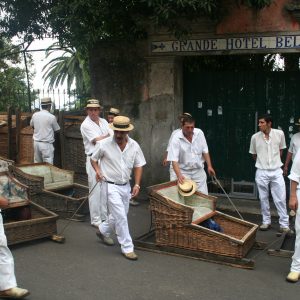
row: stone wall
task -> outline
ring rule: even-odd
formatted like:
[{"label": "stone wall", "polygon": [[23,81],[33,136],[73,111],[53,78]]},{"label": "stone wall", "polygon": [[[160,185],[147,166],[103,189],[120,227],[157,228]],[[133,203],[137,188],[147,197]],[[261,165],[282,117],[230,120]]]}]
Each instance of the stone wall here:
[{"label": "stone wall", "polygon": [[178,125],[177,117],[181,110],[182,105],[181,66],[181,59],[170,57],[158,58],[152,59],[147,57],[147,47],[142,43],[136,45],[123,42],[100,44],[91,51],[90,58],[90,64],[92,77],[93,97],[100,99],[106,110],[111,106],[118,107],[121,111],[121,113],[130,117],[135,127],[130,136],[139,142],[146,158],[147,164],[143,178],[143,185],[146,186],[168,180],[168,168],[161,165],[163,155],[165,151],[169,137],[173,129]]}]

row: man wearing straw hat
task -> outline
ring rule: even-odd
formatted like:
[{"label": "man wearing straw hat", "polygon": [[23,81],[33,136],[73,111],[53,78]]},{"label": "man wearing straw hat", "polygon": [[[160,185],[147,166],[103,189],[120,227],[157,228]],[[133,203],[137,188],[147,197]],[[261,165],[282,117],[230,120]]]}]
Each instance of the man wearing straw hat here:
[{"label": "man wearing straw hat", "polygon": [[288,171],[288,167],[292,159],[293,161],[297,152],[300,148],[300,119],[298,119],[298,123],[295,123],[296,126],[298,126],[298,132],[293,135],[290,141],[290,145],[288,150],[285,162],[283,172],[284,170],[284,175],[287,175]]},{"label": "man wearing straw hat", "polygon": [[171,174],[171,180],[175,180],[177,179],[180,184],[183,184],[185,178],[194,180],[197,184],[197,190],[205,194],[208,194],[207,183],[206,181],[207,177],[204,168],[204,162],[206,162],[208,174],[215,177],[215,172],[212,166],[207,144],[203,131],[198,128],[195,128],[195,120],[191,117],[183,118],[182,124],[182,128],[180,132],[175,134],[171,141],[168,153],[167,160],[172,162],[174,174]]},{"label": "man wearing straw hat", "polygon": [[[108,123],[111,124],[113,123],[114,117],[119,116],[120,114],[120,110],[116,108],[111,107],[108,113],[107,118]],[[138,206],[139,204],[140,203],[133,198],[131,198],[129,202],[131,206]],[[114,133],[113,129],[109,128],[109,132],[112,137],[114,134]]]},{"label": "man wearing straw hat", "polygon": [[41,111],[35,112],[32,116],[30,124],[34,129],[33,137],[34,143],[34,163],[47,162],[53,165],[54,153],[54,148],[53,144],[55,140],[55,132],[58,132],[60,129],[55,116],[50,113],[52,103],[51,98],[47,97],[41,99]]},{"label": "man wearing straw hat", "polygon": [[[82,123],[80,128],[83,139],[86,157],[86,170],[88,177],[89,191],[93,188],[96,183],[96,174],[91,164],[90,159],[95,151],[97,142],[109,136],[109,129],[107,121],[104,119],[99,117],[101,112],[102,107],[100,105],[98,100],[94,99],[88,100],[85,108],[87,113],[87,117],[85,119]],[[100,197],[101,189],[100,185],[98,183],[93,192],[89,197],[89,207],[90,213],[91,225],[97,228],[102,221],[106,220],[107,216],[107,205],[105,199]]]},{"label": "man wearing straw hat", "polygon": [[1,208],[8,207],[8,200],[0,195],[0,298],[5,298],[18,299],[23,298],[29,295],[29,291],[25,289],[17,287],[17,284],[14,269],[14,260],[10,250],[7,246],[7,240],[4,232],[3,221],[1,213]]},{"label": "man wearing straw hat", "polygon": [[110,125],[113,121],[114,117],[119,116],[120,113],[119,109],[111,107],[109,111],[108,110],[107,119],[107,120]]},{"label": "man wearing straw hat", "polygon": [[[144,156],[140,147],[137,142],[130,138],[128,134],[134,127],[130,122],[130,118],[123,116],[116,116],[110,126],[114,131],[114,136],[108,138],[100,142],[95,152],[91,158],[91,162],[95,170],[97,180],[105,182],[106,188],[102,187],[104,192],[106,189],[109,214],[108,220],[100,224],[97,236],[106,244],[112,246],[114,242],[111,237],[113,228],[117,236],[118,241],[121,246],[121,251],[125,258],[132,260],[137,260],[137,256],[134,251],[134,246],[129,231],[127,216],[129,208],[129,202],[130,198],[135,197],[139,194],[142,174],[142,168],[146,163]],[[134,187],[131,189],[129,182],[131,176],[132,168],[134,172]]]}]

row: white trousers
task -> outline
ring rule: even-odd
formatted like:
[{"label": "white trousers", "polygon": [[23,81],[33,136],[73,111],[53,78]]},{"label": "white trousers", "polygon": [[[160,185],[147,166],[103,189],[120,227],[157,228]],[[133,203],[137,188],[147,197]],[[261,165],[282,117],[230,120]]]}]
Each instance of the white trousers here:
[{"label": "white trousers", "polygon": [[279,222],[280,226],[285,228],[289,227],[289,217],[287,213],[286,202],[286,189],[284,179],[282,173],[283,173],[281,168],[274,170],[267,170],[257,169],[255,179],[258,189],[261,207],[262,219],[262,224],[271,224],[271,219],[269,199],[269,188],[270,188],[273,200],[276,207],[279,218]]},{"label": "white trousers", "polygon": [[3,221],[1,213],[0,214],[0,291],[6,290],[17,286],[14,270],[14,260],[12,255],[8,247],[7,246],[7,240],[4,232]]},{"label": "white trousers", "polygon": [[36,163],[47,162],[51,164],[53,164],[54,154],[54,147],[52,143],[39,142],[35,141],[34,142],[34,162]]},{"label": "white trousers", "polygon": [[[181,174],[186,178],[188,178],[194,180],[197,184],[197,191],[198,191],[204,194],[208,195],[207,180],[207,176],[204,169],[202,168],[198,168],[200,169],[186,170],[181,170]],[[170,181],[177,180],[177,177],[175,171],[171,172],[171,168],[170,171]]]},{"label": "white trousers", "polygon": [[99,227],[100,232],[104,235],[108,237],[111,233],[115,232],[117,236],[118,241],[121,246],[122,253],[126,253],[133,252],[134,246],[129,231],[127,216],[129,208],[129,201],[131,197],[131,188],[129,184],[122,186],[106,183],[108,189],[102,188],[107,191],[109,216],[108,220],[102,223]]},{"label": "white trousers", "polygon": [[[292,258],[291,270],[289,271],[300,272],[300,207],[298,207],[298,209],[296,213],[295,225],[296,237],[295,246],[295,250],[294,254]],[[300,202],[300,191],[298,188],[297,192],[298,206]]]},{"label": "white trousers", "polygon": [[[107,206],[106,197],[101,197],[102,184],[103,186],[102,182],[98,183],[89,197],[89,207],[91,224],[94,225],[99,226],[101,222],[107,219]],[[88,175],[88,180],[89,190],[90,192],[97,182],[96,179],[96,173],[91,164],[89,155],[88,157],[87,155],[86,162],[86,171]]]}]

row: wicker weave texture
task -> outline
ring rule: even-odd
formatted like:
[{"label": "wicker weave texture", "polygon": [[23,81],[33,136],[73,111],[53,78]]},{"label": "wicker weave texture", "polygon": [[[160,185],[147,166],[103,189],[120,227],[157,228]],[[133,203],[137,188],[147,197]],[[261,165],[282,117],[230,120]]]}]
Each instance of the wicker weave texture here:
[{"label": "wicker weave texture", "polygon": [[[7,126],[5,127],[0,128],[0,156],[2,156],[6,158],[9,158],[8,147],[9,140],[8,137],[8,128]],[[15,160],[16,156],[16,127],[12,128],[11,145],[12,155],[12,159]]]},{"label": "wicker weave texture", "polygon": [[62,218],[68,217],[74,213],[82,203],[84,200],[85,203],[78,212],[78,214],[88,214],[89,211],[88,206],[88,201],[85,201],[88,196],[88,188],[80,186],[81,185],[74,184],[72,189],[72,193],[75,192],[71,197],[63,194],[63,191],[49,191],[43,190],[43,191],[32,196],[32,200],[42,206],[56,213]]},{"label": "wicker weave texture", "polygon": [[29,126],[27,126],[20,131],[20,139],[18,163],[20,164],[24,164],[33,163],[34,161],[34,155],[33,140],[32,135],[33,137],[33,128]]},{"label": "wicker weave texture", "polygon": [[173,207],[171,209],[167,202],[160,201],[154,197],[150,197],[150,207],[153,217],[156,229],[170,227],[170,228],[176,226],[177,228],[182,227],[191,223],[193,211],[183,206],[177,209]]},{"label": "wicker weave texture", "polygon": [[87,186],[88,184],[88,175],[85,173],[75,173],[74,177],[74,181],[77,183]]},{"label": "wicker weave texture", "polygon": [[152,213],[155,229],[157,245],[177,247],[195,251],[200,251],[238,258],[244,258],[255,242],[256,231],[255,230],[249,235],[245,241],[241,241],[252,228],[251,223],[240,221],[238,222],[226,215],[215,213],[214,220],[220,224],[220,225],[225,232],[221,233],[196,225],[191,225],[192,216],[190,215],[189,211],[185,211],[185,208],[177,209],[168,205],[168,201],[163,201],[154,197],[150,197],[150,208]]},{"label": "wicker weave texture", "polygon": [[75,171],[76,173],[80,173],[84,174],[86,171],[86,157],[82,137],[80,131],[80,124],[75,124],[65,129],[64,138],[63,140],[64,146],[63,168],[66,169]]},{"label": "wicker weave texture", "polygon": [[33,240],[39,239],[51,236],[57,233],[56,221],[58,217],[57,215],[31,202],[30,206],[31,208],[31,214],[32,218],[30,220],[14,222],[9,222],[4,224],[4,229],[7,237],[8,245],[11,245]]},{"label": "wicker weave texture", "polygon": [[32,196],[36,194],[39,193],[43,190],[44,186],[44,178],[42,177],[30,175],[20,170],[18,167],[14,166],[9,166],[9,171],[12,175],[13,176],[22,183],[28,186],[28,193],[31,197]]}]

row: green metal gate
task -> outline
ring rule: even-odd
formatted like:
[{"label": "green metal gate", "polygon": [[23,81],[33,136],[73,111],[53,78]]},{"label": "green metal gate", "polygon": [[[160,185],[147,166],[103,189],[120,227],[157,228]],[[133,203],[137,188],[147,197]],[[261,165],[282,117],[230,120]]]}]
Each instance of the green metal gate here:
[{"label": "green metal gate", "polygon": [[[189,112],[196,118],[196,126],[202,129],[206,136],[212,160],[218,177],[229,178],[238,181],[244,180],[253,182],[255,169],[251,155],[248,153],[251,136],[258,130],[257,123],[258,116],[267,112],[271,113],[273,117],[273,128],[281,128],[285,133],[288,146],[291,136],[297,129],[293,124],[300,116],[300,90],[298,86],[300,79],[300,72],[237,72],[231,71],[217,72],[213,71],[197,72],[192,72],[184,70],[184,99],[183,103],[184,111]],[[285,159],[286,152],[282,158]]]}]

